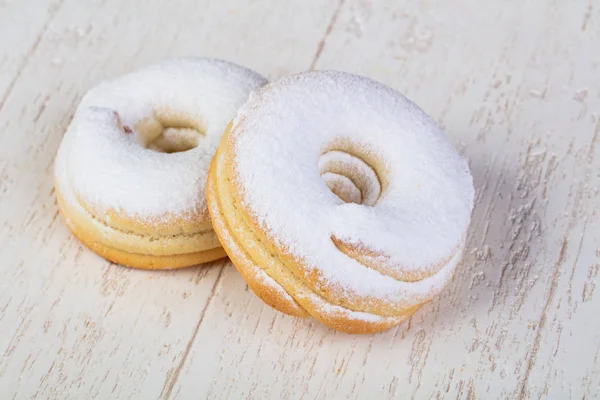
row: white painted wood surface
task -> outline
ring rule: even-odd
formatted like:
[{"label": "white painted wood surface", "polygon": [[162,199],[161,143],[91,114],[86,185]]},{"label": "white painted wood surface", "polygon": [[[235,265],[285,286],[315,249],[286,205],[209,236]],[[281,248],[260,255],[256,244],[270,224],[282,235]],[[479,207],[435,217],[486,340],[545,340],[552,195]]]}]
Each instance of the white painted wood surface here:
[{"label": "white painted wood surface", "polygon": [[[269,398],[562,399],[600,398],[600,290],[595,290],[600,268],[600,4],[593,0],[530,1],[424,0],[420,2],[387,0],[238,1],[0,0],[0,399],[109,399]],[[57,214],[52,185],[52,160],[72,112],[84,92],[99,80],[176,55],[207,55],[245,64],[272,79],[311,68],[344,70],[371,76],[407,94],[438,120],[470,162],[478,191],[466,256],[448,290],[405,324],[379,335],[350,336],[335,332],[311,320],[300,320],[280,314],[258,301],[229,262],[172,272],[146,272],[124,269],[96,257],[73,238]]]}]

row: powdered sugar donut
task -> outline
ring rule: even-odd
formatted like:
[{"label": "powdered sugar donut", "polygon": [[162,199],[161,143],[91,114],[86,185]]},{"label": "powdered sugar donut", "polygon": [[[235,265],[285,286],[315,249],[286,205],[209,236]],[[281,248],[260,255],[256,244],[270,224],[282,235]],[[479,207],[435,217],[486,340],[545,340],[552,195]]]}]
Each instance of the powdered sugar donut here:
[{"label": "powdered sugar donut", "polygon": [[59,207],[73,233],[90,248],[110,261],[132,267],[154,269],[177,268],[214,260],[226,256],[211,226],[204,193],[208,167],[224,130],[250,92],[266,83],[265,79],[248,69],[223,61],[200,58],[185,58],[167,61],[100,84],[83,98],[64,137],[57,155],[55,170],[55,184]]},{"label": "powdered sugar donut", "polygon": [[295,316],[312,316],[335,329],[356,333],[381,331],[401,322],[440,292],[451,278],[460,259],[473,205],[474,190],[468,164],[457,153],[442,130],[421,109],[392,89],[366,78],[338,72],[310,72],[285,78],[262,88],[246,102],[225,134],[210,168],[207,196],[214,227],[226,251],[256,294],[276,309]]}]

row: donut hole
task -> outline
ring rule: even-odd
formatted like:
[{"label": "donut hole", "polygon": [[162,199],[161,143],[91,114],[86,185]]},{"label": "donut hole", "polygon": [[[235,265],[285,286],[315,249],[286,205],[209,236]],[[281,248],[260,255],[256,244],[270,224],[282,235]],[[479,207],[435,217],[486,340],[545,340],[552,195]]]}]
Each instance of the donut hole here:
[{"label": "donut hole", "polygon": [[193,149],[199,145],[200,135],[197,130],[190,128],[176,128],[170,127],[163,130],[163,132],[146,145],[147,148],[154,151],[171,154],[174,153],[182,152]]},{"label": "donut hole", "polygon": [[199,123],[189,118],[169,112],[165,112],[161,113],[155,112],[154,118],[150,118],[143,120],[136,125],[137,136],[142,146],[150,150],[169,154],[187,151],[192,149],[198,146],[204,134],[205,128]]},{"label": "donut hole", "polygon": [[321,177],[331,191],[345,203],[351,203],[362,204],[362,192],[350,178],[340,174],[330,172],[326,172],[321,175]]},{"label": "donut hole", "polygon": [[364,160],[357,156],[344,151],[336,150],[331,150],[321,155],[319,159],[318,166],[321,177],[328,188],[341,200],[345,203],[353,203],[372,206],[376,203],[381,194],[382,188],[377,174],[374,169]]}]

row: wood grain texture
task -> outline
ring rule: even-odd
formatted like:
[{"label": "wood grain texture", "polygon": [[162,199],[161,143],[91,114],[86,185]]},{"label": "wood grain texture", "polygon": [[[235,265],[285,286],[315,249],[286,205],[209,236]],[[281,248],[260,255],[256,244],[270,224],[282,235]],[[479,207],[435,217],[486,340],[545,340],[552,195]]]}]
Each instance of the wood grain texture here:
[{"label": "wood grain texture", "polygon": [[[600,297],[596,285],[600,271],[600,53],[600,6],[590,1],[403,1],[349,0],[276,2],[262,1],[157,1],[0,0],[0,303],[0,392],[3,398],[163,398],[356,398],[475,399],[600,398]],[[57,214],[51,180],[53,157],[75,106],[88,87],[103,79],[167,57],[190,54],[214,56],[245,64],[272,79],[307,69],[338,69],[370,76],[406,93],[444,126],[456,146],[469,159],[478,192],[466,255],[449,289],[405,324],[379,335],[350,336],[329,330],[315,321],[297,319],[277,313],[257,299],[228,261],[174,272],[147,272],[124,269],[101,260],[74,240]]]}]

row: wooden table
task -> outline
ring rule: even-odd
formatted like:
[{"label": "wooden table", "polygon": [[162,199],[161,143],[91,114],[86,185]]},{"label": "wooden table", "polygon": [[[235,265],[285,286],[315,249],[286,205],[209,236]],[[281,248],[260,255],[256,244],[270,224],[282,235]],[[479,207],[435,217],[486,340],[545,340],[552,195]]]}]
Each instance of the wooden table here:
[{"label": "wooden table", "polygon": [[[94,399],[287,398],[560,399],[600,398],[600,288],[595,291],[600,269],[600,6],[596,0],[519,1],[441,0],[405,1],[350,0],[242,1],[0,0],[0,399]],[[309,69],[338,69],[370,76],[407,94],[442,124],[458,148],[469,159],[478,193],[465,256],[449,289],[405,324],[379,335],[351,336],[335,332],[311,320],[297,319],[278,313],[258,300],[228,261],[172,272],[142,272],[113,265],[92,254],[72,237],[56,210],[52,179],[53,160],[62,135],[81,96],[96,82],[156,61],[178,55],[207,55],[245,64],[271,79]]]}]

